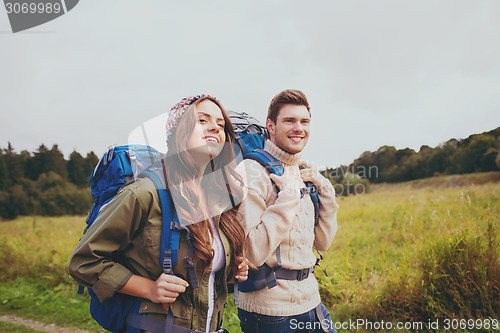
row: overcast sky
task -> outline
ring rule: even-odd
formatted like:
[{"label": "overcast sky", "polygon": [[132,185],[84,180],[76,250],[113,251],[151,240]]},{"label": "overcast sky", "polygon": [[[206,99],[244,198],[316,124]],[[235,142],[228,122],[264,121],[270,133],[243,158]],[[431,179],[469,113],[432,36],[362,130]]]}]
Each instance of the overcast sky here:
[{"label": "overcast sky", "polygon": [[11,32],[5,8],[0,8],[0,147],[5,148],[9,140],[18,152],[24,149],[35,151],[42,142],[49,147],[57,143],[66,156],[75,149],[84,155],[91,150],[101,155],[109,145],[127,143],[129,135],[140,124],[166,112],[183,96],[204,93],[216,95],[226,108],[246,112],[264,121],[270,99],[282,89],[295,88],[303,90],[309,98],[312,111],[311,139],[302,156],[318,166],[348,164],[366,150],[375,150],[383,145],[392,145],[399,149],[408,147],[418,150],[421,145],[435,146],[451,138],[462,139],[500,126],[500,1],[302,1],[174,1],[84,0],[68,13],[49,23],[15,34]]}]

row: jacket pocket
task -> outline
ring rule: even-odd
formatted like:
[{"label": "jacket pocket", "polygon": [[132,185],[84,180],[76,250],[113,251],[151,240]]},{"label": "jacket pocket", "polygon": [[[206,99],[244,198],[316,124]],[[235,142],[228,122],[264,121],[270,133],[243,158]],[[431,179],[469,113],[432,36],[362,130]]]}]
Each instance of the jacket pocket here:
[{"label": "jacket pocket", "polygon": [[177,325],[184,327],[188,327],[190,328],[192,327],[192,323],[193,311],[197,311],[190,305],[179,301],[176,301],[171,307],[173,315],[174,315],[174,324]]},{"label": "jacket pocket", "polygon": [[154,272],[158,271],[159,264],[159,254],[161,242],[161,233],[162,229],[158,226],[150,226],[144,228],[142,240],[144,263],[147,270]]}]

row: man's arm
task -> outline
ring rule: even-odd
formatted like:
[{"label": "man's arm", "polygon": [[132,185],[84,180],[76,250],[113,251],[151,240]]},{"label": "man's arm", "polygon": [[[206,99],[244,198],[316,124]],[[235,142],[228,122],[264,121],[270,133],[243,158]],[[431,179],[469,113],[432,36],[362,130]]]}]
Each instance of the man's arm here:
[{"label": "man's arm", "polygon": [[[237,171],[244,177],[247,194],[241,205],[239,210],[242,215],[242,219],[241,223],[245,232],[246,238],[246,255],[250,262],[257,266],[261,266],[273,253],[284,238],[289,236],[289,232],[296,214],[299,205],[300,195],[298,191],[290,190],[285,186],[279,191],[277,200],[268,206],[268,201],[270,194],[274,191],[272,182],[267,171],[258,162],[251,160],[245,160],[238,166]],[[283,175],[283,179],[285,184],[287,175]]]},{"label": "man's arm", "polygon": [[326,251],[331,244],[335,236],[337,229],[337,211],[339,207],[335,199],[335,191],[333,186],[330,181],[319,173],[320,172],[305,162],[300,162],[299,165],[301,168],[301,177],[304,182],[312,182],[318,190],[320,206],[319,209],[319,221],[314,230],[315,235],[314,248],[320,251]]},{"label": "man's arm", "polygon": [[318,189],[320,205],[319,214],[319,221],[314,230],[315,236],[314,247],[319,251],[326,251],[330,246],[336,234],[337,228],[337,212],[339,207],[335,199],[335,191],[331,183],[325,178],[325,183],[320,187]]}]

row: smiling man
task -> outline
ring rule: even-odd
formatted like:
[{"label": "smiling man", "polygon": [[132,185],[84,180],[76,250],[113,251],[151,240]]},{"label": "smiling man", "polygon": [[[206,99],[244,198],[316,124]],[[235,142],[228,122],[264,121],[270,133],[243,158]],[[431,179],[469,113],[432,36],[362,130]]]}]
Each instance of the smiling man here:
[{"label": "smiling man", "polygon": [[[303,327],[311,328],[308,332],[335,331],[328,312],[321,302],[316,278],[312,272],[316,259],[313,249],[323,251],[328,249],[334,238],[337,228],[337,206],[333,185],[316,170],[306,163],[300,161],[299,153],[303,150],[309,140],[311,116],[309,105],[305,94],[298,90],[285,90],[275,96],[269,106],[266,124],[269,135],[263,149],[275,157],[284,168],[283,176],[269,174],[263,166],[254,160],[246,159],[238,166],[238,170],[246,180],[247,194],[240,207],[246,239],[246,255],[250,262],[259,267],[258,272],[254,271],[253,280],[239,290],[239,316],[242,330],[246,333],[263,332],[277,333],[286,332],[295,332]],[[305,195],[306,183],[314,184],[319,196],[318,218],[315,217],[315,207],[311,196]]]}]

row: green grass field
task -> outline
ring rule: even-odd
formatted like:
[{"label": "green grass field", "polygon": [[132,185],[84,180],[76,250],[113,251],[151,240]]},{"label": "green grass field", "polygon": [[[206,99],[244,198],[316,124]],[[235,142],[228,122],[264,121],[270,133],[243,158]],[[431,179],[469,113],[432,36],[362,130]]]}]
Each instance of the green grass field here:
[{"label": "green grass field", "polygon": [[[429,320],[440,320],[441,326],[446,319],[478,320],[497,319],[500,308],[500,268],[498,234],[500,186],[498,172],[479,175],[447,176],[401,184],[372,186],[371,192],[361,196],[339,197],[340,210],[338,214],[339,230],[330,250],[325,253],[321,266],[328,271],[327,277],[319,269],[315,272],[320,284],[320,290],[324,302],[330,310],[333,320],[338,323],[361,319],[368,321],[417,322],[429,324]],[[98,332],[99,328],[88,315],[88,297],[76,296],[76,285],[67,274],[67,261],[80,236],[85,223],[83,217],[22,217],[13,221],[0,223],[0,313],[12,314],[69,327],[78,327]],[[224,325],[232,332],[240,332],[234,305],[230,298]],[[476,331],[478,327],[472,324],[465,330]]]}]

